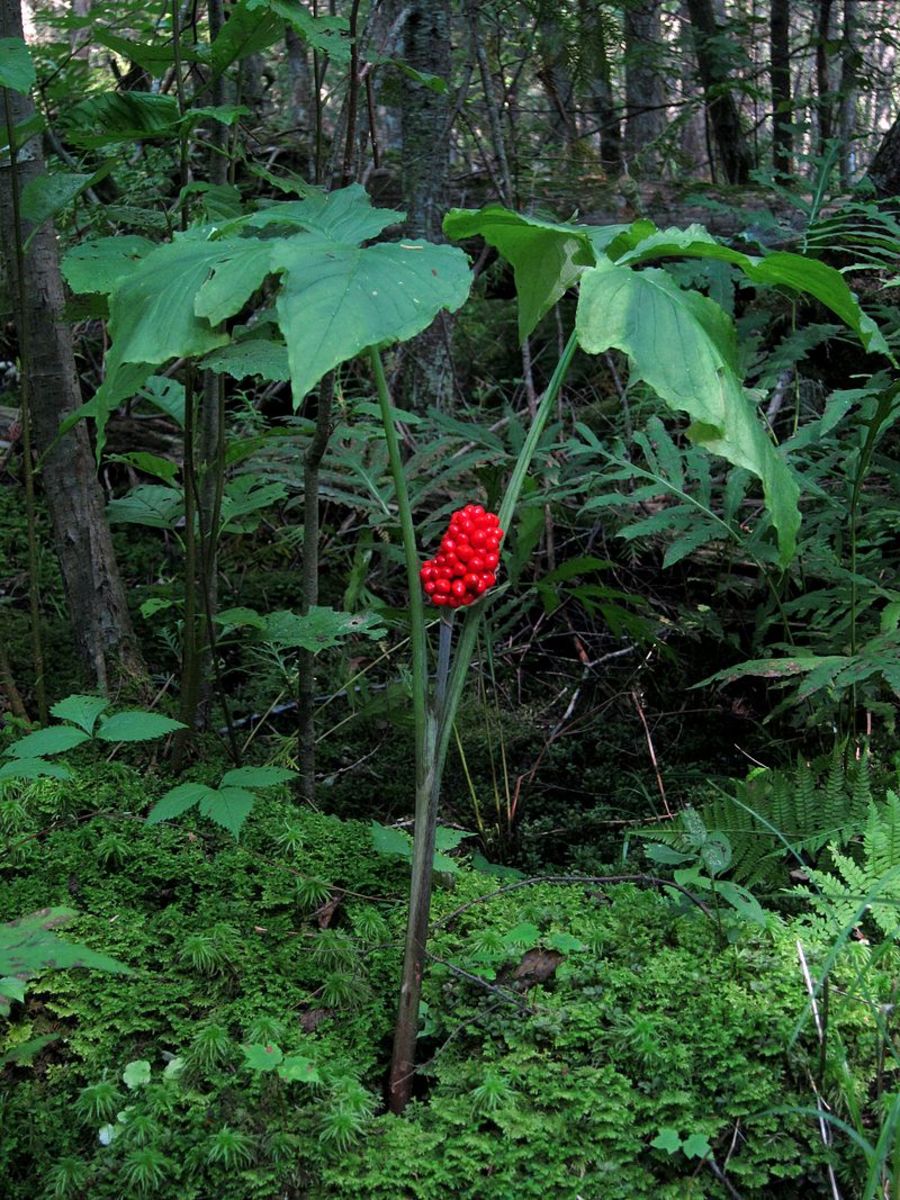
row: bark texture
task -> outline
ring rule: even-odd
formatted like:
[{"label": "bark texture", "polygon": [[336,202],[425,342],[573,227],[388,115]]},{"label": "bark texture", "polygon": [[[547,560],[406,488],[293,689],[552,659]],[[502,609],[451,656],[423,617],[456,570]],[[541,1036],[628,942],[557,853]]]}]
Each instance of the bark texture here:
[{"label": "bark texture", "polygon": [[[406,231],[410,237],[442,241],[442,218],[448,206],[450,91],[440,93],[404,77],[401,115],[403,192],[407,213]],[[418,408],[445,404],[453,394],[453,378],[450,354],[451,322],[448,314],[440,314],[431,327],[406,346],[403,391],[406,403]],[[451,8],[449,0],[418,0],[410,6],[404,29],[404,59],[418,71],[449,80],[451,68]]]},{"label": "bark texture", "polygon": [[771,0],[770,17],[770,70],[772,105],[773,149],[773,166],[776,171],[789,176],[791,170],[793,140],[790,126],[791,110],[790,41],[790,9],[789,0]]},{"label": "bark texture", "polygon": [[661,0],[635,0],[625,8],[625,81],[626,101],[625,154],[631,176],[657,177],[661,163],[659,141],[666,128],[665,95],[660,65],[661,37]]},{"label": "bark texture", "polygon": [[[49,222],[35,234],[23,262],[22,288],[17,257],[12,168],[8,157],[0,163],[0,227],[3,267],[15,305],[15,316],[30,405],[35,450],[42,459],[40,479],[53,525],[55,548],[59,558],[76,646],[97,687],[107,692],[125,679],[143,679],[145,672],[134,636],[105,513],[105,499],[98,481],[86,424],[80,423],[55,442],[60,422],[82,404],[70,330],[63,318],[64,293],[59,270],[56,234]],[[32,139],[17,152],[18,189],[45,173],[40,139]],[[22,37],[22,20],[18,0],[0,0],[0,37]],[[25,120],[35,111],[29,97],[9,92],[13,125]]]},{"label": "bark texture", "polygon": [[730,82],[727,69],[722,60],[718,46],[721,30],[716,20],[712,0],[686,0],[694,38],[700,79],[704,94],[707,115],[726,183],[742,185],[747,183],[753,162],[752,154],[743,130],[737,105],[729,86]]}]

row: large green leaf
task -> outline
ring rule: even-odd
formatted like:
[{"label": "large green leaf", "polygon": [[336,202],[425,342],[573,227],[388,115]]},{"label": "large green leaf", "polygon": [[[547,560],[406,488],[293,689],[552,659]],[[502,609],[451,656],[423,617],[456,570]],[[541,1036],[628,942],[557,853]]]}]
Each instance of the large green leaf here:
[{"label": "large green leaf", "polygon": [[139,235],[122,235],[93,240],[74,247],[62,259],[61,266],[62,272],[72,290],[77,293],[108,293],[114,290],[117,283],[135,269],[138,264],[157,244]]},{"label": "large green leaf", "polygon": [[195,313],[195,296],[214,268],[234,248],[230,239],[209,240],[204,229],[195,229],[171,242],[157,246],[141,260],[137,267],[120,281],[111,298],[109,330],[113,343],[107,369],[126,363],[160,364],[172,358],[197,356],[228,343],[229,334],[212,328],[209,322]]},{"label": "large green leaf", "polygon": [[447,236],[456,240],[481,236],[513,266],[518,300],[519,334],[521,340],[528,336],[546,313],[578,279],[586,266],[593,266],[598,259],[587,227],[572,224],[556,223],[516,213],[500,205],[489,205],[480,210],[452,210],[444,217],[443,228]]},{"label": "large green leaf", "polygon": [[78,145],[95,148],[114,143],[173,136],[180,115],[177,101],[174,96],[136,91],[110,91],[97,93],[61,112],[60,118],[65,126],[67,137]]},{"label": "large green leaf", "polygon": [[244,0],[229,7],[228,18],[212,45],[212,61],[217,73],[221,74],[230,64],[266,49],[284,35],[283,21],[278,19],[275,13],[252,11],[255,6]]},{"label": "large green leaf", "polygon": [[582,277],[576,320],[577,337],[583,349],[596,355],[614,347],[629,355],[634,377],[642,379],[673,409],[687,413],[693,421],[687,432],[691,439],[756,475],[762,482],[766,504],[777,531],[781,561],[786,564],[793,556],[800,519],[797,501],[799,490],[788,468],[764,430],[741,384],[737,369],[737,347],[733,325],[717,304],[700,294],[682,291],[664,271],[652,269],[636,272],[627,267],[602,262]]},{"label": "large green leaf", "polygon": [[383,230],[404,220],[404,213],[392,209],[372,207],[370,196],[360,184],[352,184],[329,193],[315,192],[299,201],[289,201],[273,204],[235,223],[253,228],[260,228],[274,224],[298,226],[307,231],[337,242],[353,245],[376,238]]},{"label": "large green leaf", "polygon": [[261,338],[248,338],[214,351],[202,360],[201,367],[219,373],[226,373],[238,381],[252,375],[268,381],[287,381],[290,377],[287,347],[279,343]]},{"label": "large green leaf", "polygon": [[755,283],[770,286],[784,286],[812,296],[842,319],[858,336],[866,349],[890,355],[890,350],[878,326],[862,309],[857,298],[838,270],[816,259],[787,252],[776,252],[761,258],[745,254],[720,244],[702,225],[692,225],[683,230],[675,228],[659,230],[649,222],[637,222],[609,246],[610,255],[620,265],[642,263],[672,256],[706,258],[728,262],[738,267]]},{"label": "large green leaf", "polygon": [[214,325],[239,311],[271,271],[272,242],[254,238],[223,238],[209,243],[214,255],[209,265],[212,271],[210,278],[198,288],[194,305],[194,312]]},{"label": "large green leaf", "polygon": [[466,301],[471,283],[471,275],[465,255],[457,248],[421,241],[378,244],[362,248],[310,236],[274,243],[272,265],[283,272],[282,287],[277,300],[278,319],[287,342],[295,406],[328,371],[369,347],[410,338],[426,328],[441,309],[455,311]]},{"label": "large green leaf", "polygon": [[8,88],[24,94],[29,92],[34,84],[36,76],[29,50],[22,38],[0,38],[0,87]]},{"label": "large green leaf", "polygon": [[300,0],[248,0],[248,8],[252,11],[267,9],[291,25],[305,40],[311,48],[322,52],[336,63],[349,62],[350,48],[348,39],[342,37],[342,33],[349,29],[349,21],[344,17],[328,15],[314,17]]}]

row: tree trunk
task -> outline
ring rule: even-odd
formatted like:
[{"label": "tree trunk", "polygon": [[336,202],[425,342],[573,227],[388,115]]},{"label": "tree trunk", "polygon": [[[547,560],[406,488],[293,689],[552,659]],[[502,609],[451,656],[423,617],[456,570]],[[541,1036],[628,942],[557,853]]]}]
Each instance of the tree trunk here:
[{"label": "tree trunk", "polygon": [[578,7],[581,38],[589,60],[593,65],[587,85],[591,111],[597,126],[599,136],[601,164],[609,175],[619,175],[623,168],[621,123],[613,101],[611,74],[601,7],[592,0],[579,0]]},{"label": "tree trunk", "polygon": [[[406,232],[410,237],[442,242],[442,218],[448,206],[450,131],[450,92],[438,93],[404,76],[402,95],[402,189],[407,213]],[[448,314],[441,314],[431,327],[405,347],[403,395],[406,403],[415,408],[446,404],[453,395],[453,376],[450,349],[452,324]],[[451,14],[450,0],[414,0],[404,27],[404,60],[418,71],[449,79],[451,68],[450,32]]]},{"label": "tree trunk", "polygon": [[884,136],[867,172],[866,178],[872,183],[878,196],[882,198],[893,198],[900,197],[900,116],[898,116]]},{"label": "tree trunk", "polygon": [[790,23],[790,0],[771,0],[770,19],[770,64],[772,107],[772,153],[774,170],[786,176],[790,175],[792,163],[793,140],[791,126]]},{"label": "tree trunk", "polygon": [[681,0],[678,11],[679,25],[678,45],[681,72],[679,82],[680,112],[680,135],[679,144],[681,169],[693,175],[699,175],[706,169],[712,178],[713,165],[710,159],[706,117],[702,101],[702,93],[698,85],[698,69],[692,28],[685,0]]},{"label": "tree trunk", "polygon": [[855,166],[855,152],[853,144],[856,128],[857,77],[859,53],[857,45],[857,0],[843,0],[843,26],[841,50],[841,71],[839,123],[841,185],[847,189],[852,185]]},{"label": "tree trunk", "polygon": [[[78,423],[68,434],[54,442],[61,421],[82,405],[69,325],[63,321],[64,293],[59,270],[56,234],[51,222],[45,223],[34,235],[27,253],[18,259],[14,185],[20,190],[45,173],[40,137],[32,139],[18,151],[15,181],[9,158],[0,161],[0,243],[10,294],[16,298],[16,318],[23,370],[27,375],[35,449],[42,458],[41,480],[53,527],[76,645],[95,686],[106,693],[122,683],[145,679],[146,671],[135,639],[104,509],[105,499],[97,477],[86,423]],[[0,37],[22,37],[22,18],[18,0],[0,0]],[[29,118],[35,110],[30,97],[8,91],[11,121],[15,125]]]},{"label": "tree trunk", "polygon": [[553,146],[563,148],[570,159],[578,138],[574,101],[574,86],[567,58],[567,48],[563,26],[559,19],[558,5],[541,0],[536,16],[537,54],[537,77],[550,103],[550,141]]},{"label": "tree trunk", "polygon": [[830,58],[828,50],[833,0],[818,0],[816,39],[816,79],[818,126],[818,156],[824,156],[829,139],[833,136],[833,108],[834,98],[830,75]]},{"label": "tree trunk", "polygon": [[665,92],[660,72],[661,30],[660,13],[662,0],[635,0],[625,8],[625,80],[626,102],[625,153],[631,177],[658,178],[661,162],[659,140],[666,129]]},{"label": "tree trunk", "polygon": [[738,107],[729,86],[729,77],[716,44],[723,33],[716,21],[712,0],[686,0],[692,27],[701,82],[709,121],[726,181],[731,184],[742,185],[748,182],[753,160],[741,123]]}]

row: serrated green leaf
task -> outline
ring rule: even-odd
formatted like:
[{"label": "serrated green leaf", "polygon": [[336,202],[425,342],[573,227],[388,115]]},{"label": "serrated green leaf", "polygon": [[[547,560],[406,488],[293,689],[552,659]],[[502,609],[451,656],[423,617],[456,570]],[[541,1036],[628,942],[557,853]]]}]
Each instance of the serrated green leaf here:
[{"label": "serrated green leaf", "polygon": [[267,1072],[276,1070],[285,1058],[282,1051],[276,1044],[249,1043],[251,1044],[242,1044],[241,1048],[244,1054],[245,1061],[244,1065],[251,1070]]},{"label": "serrated green leaf", "polygon": [[135,742],[151,740],[167,735],[185,727],[183,723],[158,714],[139,710],[132,710],[119,713],[102,720],[95,736],[101,740],[109,742]]},{"label": "serrated green leaf", "polygon": [[258,788],[271,786],[292,780],[297,777],[297,772],[289,769],[271,766],[260,766],[258,767],[243,767],[230,770],[222,777],[222,784],[251,788]]},{"label": "serrated green leaf", "polygon": [[89,736],[93,733],[97,718],[110,706],[110,701],[105,697],[77,694],[73,694],[54,704],[50,710],[51,714],[61,720],[70,722],[76,725]]},{"label": "serrated green leaf", "polygon": [[255,794],[242,788],[233,786],[224,786],[217,789],[210,789],[209,793],[201,798],[199,806],[200,812],[228,831],[237,839],[243,824],[250,813],[257,799]]},{"label": "serrated green leaf", "polygon": [[49,762],[41,758],[17,758],[3,764],[0,768],[0,781],[8,779],[31,779],[46,778],[69,779],[73,776],[68,769],[61,764]]},{"label": "serrated green leaf", "polygon": [[178,817],[195,805],[199,803],[201,799],[212,794],[214,790],[206,785],[198,782],[187,782],[171,789],[167,792],[155,803],[146,819],[148,824],[153,825]]},{"label": "serrated green leaf", "polygon": [[446,826],[440,826],[436,829],[435,838],[435,846],[437,850],[446,852],[457,848],[464,839],[476,836],[470,831],[454,829]]},{"label": "serrated green leaf", "polygon": [[406,859],[412,859],[412,840],[409,834],[401,830],[391,827],[387,827],[373,821],[370,825],[370,835],[373,848],[379,853],[385,855],[396,855]]},{"label": "serrated green leaf", "polygon": [[20,37],[0,38],[0,87],[6,87],[26,95],[34,85],[36,73],[27,44]]},{"label": "serrated green leaf", "polygon": [[88,733],[68,725],[58,725],[39,730],[27,735],[8,746],[3,753],[21,759],[34,759],[70,750],[88,740]]},{"label": "serrated green leaf", "polygon": [[184,509],[184,498],[181,489],[164,485],[142,484],[134,488],[126,495],[109,501],[106,508],[107,519],[112,523],[128,523],[142,525],[153,528],[173,529],[182,517]]}]

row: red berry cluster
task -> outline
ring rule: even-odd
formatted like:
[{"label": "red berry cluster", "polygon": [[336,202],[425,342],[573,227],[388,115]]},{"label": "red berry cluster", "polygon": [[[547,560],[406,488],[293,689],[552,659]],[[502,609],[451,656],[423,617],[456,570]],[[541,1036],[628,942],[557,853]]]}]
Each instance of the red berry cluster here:
[{"label": "red berry cluster", "polygon": [[469,504],[452,515],[448,531],[441,541],[439,553],[423,565],[420,574],[425,593],[435,605],[453,608],[469,605],[496,582],[495,572],[499,562],[499,547],[504,534],[496,514],[485,511],[483,505]]}]

